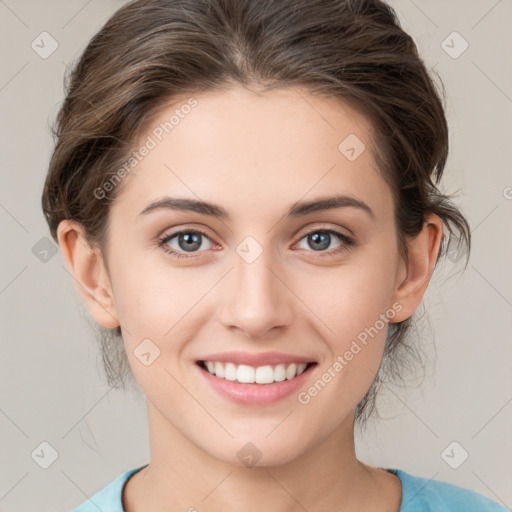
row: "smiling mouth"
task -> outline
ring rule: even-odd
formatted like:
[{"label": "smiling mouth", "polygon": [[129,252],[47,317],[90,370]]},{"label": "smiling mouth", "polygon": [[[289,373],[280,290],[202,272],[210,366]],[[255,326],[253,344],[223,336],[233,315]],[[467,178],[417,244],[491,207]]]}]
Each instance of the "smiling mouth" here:
[{"label": "smiling mouth", "polygon": [[198,361],[197,363],[203,370],[220,379],[247,384],[271,384],[288,380],[292,380],[296,377],[304,373],[317,364],[316,362],[304,363],[289,363],[273,365],[266,365],[255,367],[242,364],[238,365],[230,362],[206,361]]}]

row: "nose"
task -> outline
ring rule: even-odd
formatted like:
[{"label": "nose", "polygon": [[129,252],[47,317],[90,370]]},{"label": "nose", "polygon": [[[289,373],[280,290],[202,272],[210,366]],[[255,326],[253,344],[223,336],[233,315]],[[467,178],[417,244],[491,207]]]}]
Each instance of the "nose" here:
[{"label": "nose", "polygon": [[235,253],[234,258],[234,267],[226,278],[225,286],[222,293],[226,293],[220,313],[220,319],[223,325],[228,329],[240,331],[248,337],[255,340],[265,340],[277,335],[282,336],[283,331],[291,324],[293,316],[292,302],[293,294],[287,285],[285,277],[280,268],[270,256],[270,250],[266,250],[254,261],[249,263]]}]

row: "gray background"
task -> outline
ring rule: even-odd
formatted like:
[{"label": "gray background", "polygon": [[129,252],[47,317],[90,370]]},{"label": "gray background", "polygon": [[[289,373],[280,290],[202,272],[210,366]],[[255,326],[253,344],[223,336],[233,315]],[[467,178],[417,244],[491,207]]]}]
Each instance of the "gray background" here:
[{"label": "gray background", "polygon": [[[127,470],[149,462],[146,410],[142,394],[110,390],[101,379],[101,362],[84,307],[60,253],[53,254],[40,208],[40,195],[52,147],[49,127],[63,98],[62,80],[65,67],[79,55],[90,38],[123,2],[108,0],[46,0],[0,0],[0,112],[1,176],[0,199],[1,255],[0,278],[1,344],[0,371],[0,511],[68,511]],[[465,274],[460,263],[441,266],[424,300],[431,320],[422,327],[425,350],[430,359],[424,381],[412,381],[408,389],[385,387],[381,403],[383,419],[371,423],[365,433],[356,432],[358,457],[372,465],[400,468],[417,475],[451,482],[478,491],[512,508],[512,436],[512,380],[510,376],[512,315],[512,175],[510,161],[512,117],[512,0],[443,1],[392,0],[406,30],[412,34],[426,63],[437,70],[446,85],[451,151],[443,187],[447,193],[459,192],[457,201],[470,220],[475,245]],[[44,60],[30,45],[45,30],[59,43],[56,51]],[[46,470],[39,466],[50,461],[51,450],[40,443],[48,442],[59,455]],[[456,30],[470,46],[455,59],[452,52],[460,52],[462,41],[451,35]],[[461,462],[464,449],[470,456],[455,470],[451,466]]]}]

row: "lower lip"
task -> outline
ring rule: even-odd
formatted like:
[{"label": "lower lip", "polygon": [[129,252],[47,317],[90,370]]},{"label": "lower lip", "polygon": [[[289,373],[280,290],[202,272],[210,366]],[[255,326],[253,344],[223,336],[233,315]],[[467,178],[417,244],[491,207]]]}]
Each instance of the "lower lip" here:
[{"label": "lower lip", "polygon": [[261,406],[278,402],[280,400],[285,398],[298,391],[308,378],[311,372],[316,365],[312,365],[299,375],[292,379],[270,384],[242,383],[235,381],[230,381],[223,378],[219,378],[211,374],[196,363],[196,366],[202,375],[214,390],[238,404],[246,405]]}]

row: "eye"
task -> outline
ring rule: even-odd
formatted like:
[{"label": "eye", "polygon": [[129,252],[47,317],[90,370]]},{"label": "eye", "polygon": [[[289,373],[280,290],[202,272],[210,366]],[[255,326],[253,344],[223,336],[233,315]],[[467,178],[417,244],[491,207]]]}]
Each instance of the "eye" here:
[{"label": "eye", "polygon": [[[159,239],[158,245],[166,252],[177,258],[186,257],[194,257],[194,254],[203,244],[204,239],[209,240],[211,242],[208,236],[203,232],[199,230],[184,230],[165,235]],[[170,245],[174,241],[178,247]],[[189,255],[182,253],[192,253]]]},{"label": "eye", "polygon": [[[326,255],[334,255],[347,250],[355,244],[354,240],[350,237],[337,231],[330,229],[315,229],[305,234],[300,240],[306,240],[307,245],[306,249],[310,249],[314,252],[328,253]],[[331,244],[333,239],[333,235],[341,241],[333,250],[325,251]]]},{"label": "eye", "polygon": [[[158,245],[167,253],[174,257],[179,258],[195,257],[200,250],[200,248],[207,249],[211,248],[212,243],[207,234],[200,230],[193,229],[179,231],[162,236],[158,241]],[[356,244],[351,237],[337,231],[330,229],[318,229],[318,228],[305,234],[299,241],[305,240],[309,247],[305,250],[312,250],[312,252],[321,253],[319,256],[333,256],[347,250]],[[333,234],[340,242],[337,247],[329,251],[324,250],[331,246]],[[210,247],[203,247],[204,240],[209,240]]]}]

